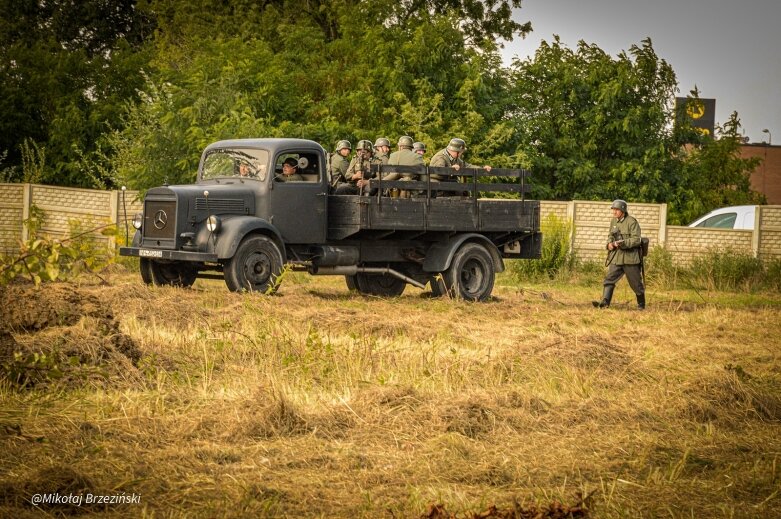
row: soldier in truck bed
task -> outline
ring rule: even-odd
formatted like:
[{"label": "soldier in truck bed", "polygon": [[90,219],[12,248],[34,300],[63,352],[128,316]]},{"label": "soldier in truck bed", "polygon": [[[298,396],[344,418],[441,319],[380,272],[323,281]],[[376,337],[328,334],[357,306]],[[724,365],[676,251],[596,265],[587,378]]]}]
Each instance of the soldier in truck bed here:
[{"label": "soldier in truck bed", "polygon": [[390,142],[387,138],[381,137],[376,140],[374,144],[374,149],[375,151],[374,156],[381,161],[382,164],[384,165],[388,164],[389,159],[390,147]]},{"label": "soldier in truck bed", "polygon": [[[480,168],[480,166],[476,166],[465,162],[462,157],[466,149],[465,141],[459,138],[452,138],[446,148],[441,150],[434,155],[429,163],[429,167],[449,167],[457,171],[464,168]],[[449,179],[436,174],[431,174],[431,181],[449,181]],[[492,168],[488,165],[481,167],[486,171],[490,172]]]},{"label": "soldier in truck bed", "polygon": [[336,195],[355,195],[360,194],[361,188],[371,177],[370,169],[372,165],[381,164],[380,160],[373,156],[373,147],[371,141],[367,140],[362,140],[357,143],[356,150],[356,155],[352,160],[348,166],[345,173],[346,181],[338,184],[335,191]]},{"label": "soldier in truck bed", "polygon": [[335,151],[331,156],[330,161],[329,177],[332,184],[343,182],[348,178],[345,176],[349,163],[348,158],[351,152],[351,143],[347,140],[340,140],[337,144]]}]

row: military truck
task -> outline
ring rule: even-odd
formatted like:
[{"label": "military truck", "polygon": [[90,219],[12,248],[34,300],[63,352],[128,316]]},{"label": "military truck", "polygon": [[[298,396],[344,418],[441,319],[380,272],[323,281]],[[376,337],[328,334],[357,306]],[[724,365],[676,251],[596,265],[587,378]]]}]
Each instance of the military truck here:
[{"label": "military truck", "polygon": [[[526,199],[528,171],[495,168],[489,174],[482,170],[455,170],[448,168],[373,166],[376,176],[360,195],[333,195],[327,172],[327,152],[316,142],[300,139],[242,139],[217,142],[206,147],[201,157],[196,184],[155,187],[146,193],[142,212],[132,218],[136,230],[131,246],[120,248],[120,255],[140,257],[141,278],[148,284],[189,287],[198,278],[222,278],[230,290],[272,293],[278,288],[284,269],[304,270],[313,275],[344,275],[348,288],[364,294],[399,297],[408,284],[421,288],[428,284],[435,295],[482,301],[490,297],[496,273],[505,270],[503,258],[539,258],[541,249],[539,202]],[[293,182],[283,175],[283,163],[294,158],[299,174]],[[381,181],[389,172],[397,172],[419,180]],[[486,192],[519,193],[518,198],[480,198]],[[510,177],[510,182],[496,183],[496,177]],[[401,189],[410,197],[393,197]],[[437,175],[445,181],[433,182],[430,175]]]}]

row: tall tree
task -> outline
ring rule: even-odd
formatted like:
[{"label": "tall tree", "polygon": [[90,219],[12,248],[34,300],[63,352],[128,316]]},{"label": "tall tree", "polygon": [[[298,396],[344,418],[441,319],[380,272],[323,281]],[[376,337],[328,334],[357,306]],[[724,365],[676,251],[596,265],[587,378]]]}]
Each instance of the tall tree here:
[{"label": "tall tree", "polygon": [[79,165],[82,156],[94,149],[94,143],[110,126],[118,124],[123,102],[135,95],[135,89],[143,83],[139,68],[146,61],[142,49],[145,36],[151,34],[150,21],[135,9],[135,0],[88,0],[77,2],[66,0],[0,0],[0,109],[5,114],[0,123],[0,151],[7,152],[6,165],[12,166],[10,178],[20,179],[21,143],[29,139],[47,150],[48,164],[42,182],[86,186],[101,184],[102,180],[84,175]]},{"label": "tall tree", "polygon": [[525,135],[526,149],[532,158],[536,193],[539,198],[607,200],[621,198],[632,201],[668,203],[671,222],[682,223],[727,201],[756,200],[748,185],[748,172],[755,166],[738,157],[736,134],[740,124],[736,115],[726,124],[720,140],[700,136],[685,124],[674,125],[674,99],[678,89],[675,74],[668,63],[657,56],[649,38],[613,58],[596,46],[581,41],[574,51],[556,39],[552,43],[543,42],[532,59],[515,63],[512,71],[515,106],[513,120],[519,134]]},{"label": "tall tree", "polygon": [[475,144],[472,157],[501,157],[510,147],[511,127],[506,118],[508,80],[494,45],[486,43],[481,49],[471,44],[458,18],[424,10],[402,21],[387,15],[382,24],[376,21],[381,12],[393,13],[397,2],[328,2],[330,18],[338,25],[337,37],[308,10],[289,11],[300,3],[268,3],[249,17],[224,9],[209,10],[203,17],[170,13],[177,23],[156,11],[161,31],[151,63],[145,101],[130,108],[126,128],[111,137],[111,144],[118,154],[117,173],[140,188],[163,182],[191,182],[200,151],[209,141],[230,137],[289,136],[315,139],[328,148],[341,138],[357,139],[410,134],[434,147],[443,145],[453,136],[460,136]]}]

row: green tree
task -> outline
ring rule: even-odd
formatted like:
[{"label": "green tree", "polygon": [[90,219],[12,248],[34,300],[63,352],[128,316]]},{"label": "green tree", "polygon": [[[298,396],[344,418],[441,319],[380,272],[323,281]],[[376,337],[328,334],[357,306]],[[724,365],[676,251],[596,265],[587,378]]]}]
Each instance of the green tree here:
[{"label": "green tree", "polygon": [[532,60],[515,63],[513,69],[514,97],[518,104],[516,122],[531,148],[538,196],[557,199],[607,199],[619,197],[651,200],[665,197],[666,186],[663,178],[669,158],[666,146],[672,111],[670,103],[676,89],[676,78],[670,65],[657,57],[649,39],[614,58],[597,47],[581,41],[576,50],[569,49],[556,37],[552,43],[543,42]]},{"label": "green tree", "polygon": [[724,206],[765,203],[764,197],[750,189],[750,174],[760,162],[759,158],[741,158],[740,153],[740,123],[737,112],[733,112],[727,122],[716,128],[721,138],[715,139],[707,137],[701,138],[698,143],[681,150],[677,180],[674,184],[673,196],[667,201],[669,205],[669,224],[686,224],[714,209]]},{"label": "green tree", "polygon": [[535,194],[538,198],[608,200],[618,198],[641,202],[670,203],[668,213],[671,223],[684,223],[714,207],[757,200],[748,183],[748,174],[756,165],[755,161],[738,157],[739,122],[736,113],[725,125],[718,140],[699,135],[687,123],[675,124],[674,100],[678,87],[674,72],[666,61],[658,57],[649,38],[614,57],[582,40],[574,51],[556,39],[551,43],[543,42],[532,59],[514,63],[512,73],[514,107],[512,119],[533,165]]},{"label": "green tree", "polygon": [[48,163],[41,181],[47,183],[83,186],[91,186],[105,182],[84,174],[80,165],[83,155],[92,152],[99,137],[112,126],[119,123],[123,102],[134,97],[136,90],[142,83],[140,69],[145,60],[143,49],[144,36],[151,33],[151,23],[135,9],[135,0],[108,2],[101,0],[72,1],[0,0],[0,107],[4,115],[0,123],[0,150],[7,152],[6,164],[10,167],[10,180],[21,180],[22,143],[30,139],[47,150]]},{"label": "green tree", "polygon": [[474,144],[472,158],[499,158],[514,150],[512,126],[507,120],[508,78],[493,44],[473,47],[458,19],[424,11],[404,21],[382,25],[372,21],[382,5],[391,9],[396,3],[359,3],[351,4],[330,3],[329,15],[340,24],[337,39],[312,15],[290,16],[284,5],[269,3],[263,11],[252,13],[252,23],[230,23],[244,18],[218,8],[202,18],[192,19],[176,11],[172,16],[180,21],[174,32],[164,33],[171,21],[158,14],[162,33],[150,64],[143,102],[129,105],[123,129],[114,133],[106,142],[117,156],[116,173],[134,187],[144,188],[164,182],[192,182],[200,152],[207,143],[223,138],[271,136],[303,137],[319,141],[328,149],[340,138],[358,139],[411,134],[433,147],[442,146],[453,136],[461,136]]}]

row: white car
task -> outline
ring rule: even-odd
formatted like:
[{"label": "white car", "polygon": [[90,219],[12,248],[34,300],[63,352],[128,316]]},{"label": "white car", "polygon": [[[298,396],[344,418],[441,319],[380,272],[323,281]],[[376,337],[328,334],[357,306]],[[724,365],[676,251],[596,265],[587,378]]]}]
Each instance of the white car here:
[{"label": "white car", "polygon": [[755,212],[756,205],[746,205],[744,206],[734,206],[721,208],[714,210],[691,223],[688,227],[720,228],[725,229],[754,230]]}]

